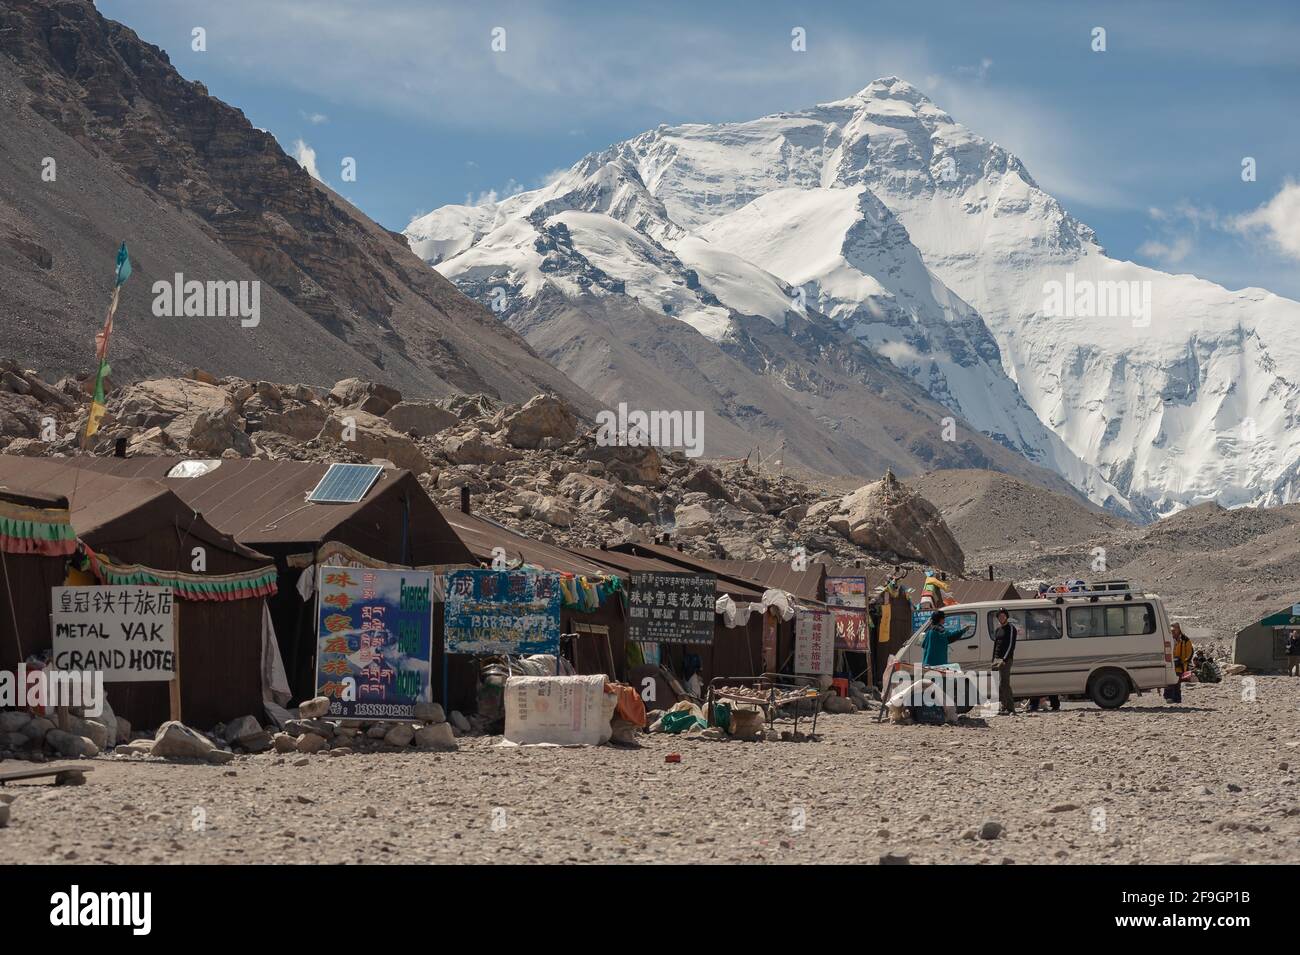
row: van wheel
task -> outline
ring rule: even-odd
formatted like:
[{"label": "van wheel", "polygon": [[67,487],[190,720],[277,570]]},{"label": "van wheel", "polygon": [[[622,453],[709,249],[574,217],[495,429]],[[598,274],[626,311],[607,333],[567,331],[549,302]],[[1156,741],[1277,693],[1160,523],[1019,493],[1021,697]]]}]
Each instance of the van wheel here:
[{"label": "van wheel", "polygon": [[1126,674],[1113,670],[1104,670],[1094,675],[1089,682],[1088,695],[1096,705],[1104,709],[1114,709],[1124,705],[1130,694],[1130,682]]}]

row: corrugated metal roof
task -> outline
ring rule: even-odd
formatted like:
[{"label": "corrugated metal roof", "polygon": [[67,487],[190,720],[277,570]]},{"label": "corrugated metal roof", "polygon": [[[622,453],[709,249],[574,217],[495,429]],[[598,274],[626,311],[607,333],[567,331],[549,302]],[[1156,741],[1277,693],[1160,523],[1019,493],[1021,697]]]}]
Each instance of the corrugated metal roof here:
[{"label": "corrugated metal roof", "polygon": [[[620,551],[583,548],[567,548],[573,553],[609,567],[621,574],[629,574],[635,572],[681,572],[687,569],[683,566],[643,555],[636,555]],[[752,602],[761,599],[762,592],[719,578],[716,587],[716,592]]]},{"label": "corrugated metal roof", "polygon": [[127,479],[76,466],[82,459],[55,459],[0,455],[0,487],[22,494],[66,498],[73,530],[93,548],[108,540],[119,546],[123,540],[140,539],[165,527],[182,526],[190,536],[252,560],[269,562],[269,557],[243,545],[195,514],[195,509],[161,482],[145,479]]},{"label": "corrugated metal roof", "polygon": [[504,548],[510,560],[522,558],[525,562],[552,571],[594,576],[610,574],[608,569],[565,549],[526,537],[502,525],[477,515],[464,513],[455,508],[440,508],[442,516],[478,560],[488,563],[492,562],[494,549],[498,547]]},{"label": "corrugated metal roof", "polygon": [[355,503],[311,503],[305,499],[328,469],[330,463],[244,459],[221,460],[214,470],[196,477],[170,478],[165,475],[179,462],[192,459],[177,457],[88,458],[71,459],[80,467],[121,477],[148,478],[160,481],[221,530],[250,545],[314,544],[330,539],[343,525],[359,517],[369,536],[401,535],[401,526],[375,527],[371,515],[377,505],[391,506],[388,495],[400,487],[412,496],[412,538],[418,536],[420,544],[414,563],[455,563],[468,559],[468,551],[439,517],[436,507],[410,471],[386,468],[363,499]]},{"label": "corrugated metal roof", "polygon": [[760,581],[768,587],[780,589],[809,600],[821,600],[823,596],[822,581],[827,572],[824,564],[809,563],[804,571],[795,570],[789,561],[750,560],[717,560],[717,564],[738,576]]}]

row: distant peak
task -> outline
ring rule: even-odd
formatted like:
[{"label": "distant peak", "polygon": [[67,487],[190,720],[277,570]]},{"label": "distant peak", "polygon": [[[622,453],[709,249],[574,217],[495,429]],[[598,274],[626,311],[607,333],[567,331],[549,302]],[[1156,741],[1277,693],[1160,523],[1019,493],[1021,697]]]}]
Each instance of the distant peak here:
[{"label": "distant peak", "polygon": [[901,99],[915,104],[931,102],[916,86],[895,76],[878,78],[856,94],[857,99]]}]

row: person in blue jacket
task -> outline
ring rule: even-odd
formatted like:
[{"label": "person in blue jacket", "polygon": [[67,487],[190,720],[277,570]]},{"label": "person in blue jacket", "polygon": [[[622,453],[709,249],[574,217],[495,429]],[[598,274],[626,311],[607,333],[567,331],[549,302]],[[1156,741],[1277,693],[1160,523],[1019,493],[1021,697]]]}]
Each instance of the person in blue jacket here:
[{"label": "person in blue jacket", "polygon": [[965,636],[961,628],[950,634],[944,631],[945,614],[941,611],[935,611],[931,615],[927,629],[923,639],[923,666],[942,666],[948,664],[948,646]]}]

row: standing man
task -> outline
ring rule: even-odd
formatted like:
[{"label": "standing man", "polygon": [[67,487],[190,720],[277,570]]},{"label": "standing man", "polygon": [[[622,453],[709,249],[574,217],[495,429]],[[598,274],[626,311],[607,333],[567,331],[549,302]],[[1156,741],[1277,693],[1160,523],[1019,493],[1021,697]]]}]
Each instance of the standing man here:
[{"label": "standing man", "polygon": [[1174,684],[1165,688],[1165,699],[1170,702],[1181,703],[1181,683],[1183,675],[1188,669],[1194,652],[1192,642],[1183,632],[1180,623],[1173,623],[1170,634],[1173,638],[1173,659],[1177,680]]},{"label": "standing man", "polygon": [[1017,628],[1009,619],[1009,614],[1004,607],[996,612],[997,627],[994,633],[993,668],[999,673],[999,686],[1000,714],[1012,716],[1015,712],[1014,699],[1012,691],[1010,677],[1017,637]]},{"label": "standing man", "polygon": [[1300,676],[1300,629],[1290,629],[1286,648],[1288,657],[1288,671],[1289,675]]}]

